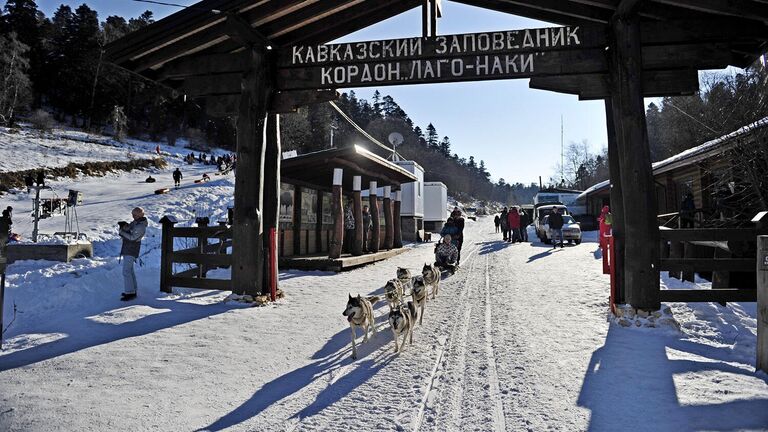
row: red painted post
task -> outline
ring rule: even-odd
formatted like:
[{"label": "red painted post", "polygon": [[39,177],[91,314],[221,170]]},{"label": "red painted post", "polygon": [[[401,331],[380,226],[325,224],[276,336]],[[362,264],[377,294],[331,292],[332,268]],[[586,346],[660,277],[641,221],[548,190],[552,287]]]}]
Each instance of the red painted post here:
[{"label": "red painted post", "polygon": [[615,305],[617,296],[616,276],[615,267],[615,258],[614,237],[610,235],[608,239],[608,244],[610,259],[610,306],[612,313],[616,313],[615,309]]},{"label": "red painted post", "polygon": [[603,274],[607,274],[611,273],[611,266],[612,262],[609,264],[609,251],[608,236],[604,234],[601,229],[600,238],[600,245],[602,252]]},{"label": "red painted post", "polygon": [[269,257],[269,280],[271,301],[276,301],[276,294],[278,278],[277,267],[277,246],[276,237],[277,233],[275,228],[270,228],[269,233],[269,249],[268,253]]}]

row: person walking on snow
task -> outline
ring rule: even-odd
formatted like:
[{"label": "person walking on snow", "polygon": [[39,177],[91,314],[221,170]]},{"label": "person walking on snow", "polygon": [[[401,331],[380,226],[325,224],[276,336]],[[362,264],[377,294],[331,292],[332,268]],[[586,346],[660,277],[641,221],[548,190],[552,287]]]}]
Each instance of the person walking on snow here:
[{"label": "person walking on snow", "polygon": [[517,207],[513,206],[508,213],[508,228],[510,232],[507,241],[515,243],[513,242],[521,241],[519,233],[520,225],[520,215]]},{"label": "person walking on snow", "polygon": [[525,210],[521,208],[520,211],[520,236],[522,242],[528,242],[528,237],[527,228],[531,222],[530,216],[528,214]]},{"label": "person walking on snow", "polygon": [[500,222],[501,228],[503,235],[503,241],[507,241],[508,235],[508,208],[504,207],[500,215]]},{"label": "person walking on snow", "polygon": [[500,229],[500,219],[499,215],[496,215],[494,219],[495,231],[495,233],[499,233]]},{"label": "person walking on snow", "polygon": [[456,206],[452,213],[452,215],[457,231],[453,236],[453,244],[455,244],[458,250],[458,257],[456,263],[458,265],[460,264],[462,245],[463,247],[463,233],[465,225],[465,221],[460,210]]},{"label": "person walking on snow", "polygon": [[136,207],[131,211],[133,221],[129,223],[123,222],[119,222],[119,234],[122,239],[122,244],[120,254],[123,261],[123,267],[122,272],[124,280],[124,291],[120,300],[126,301],[137,297],[137,283],[134,268],[134,263],[139,257],[142,239],[145,234],[148,223],[142,208]]},{"label": "person walking on snow", "polygon": [[173,175],[174,184],[177,189],[180,185],[180,182],[183,177],[181,172],[179,168],[176,168],[172,175]]},{"label": "person walking on snow", "polygon": [[553,249],[557,247],[556,239],[559,238],[561,248],[564,248],[564,241],[563,237],[562,228],[564,224],[564,220],[557,207],[555,207],[550,215],[548,221],[551,237],[553,244]]}]

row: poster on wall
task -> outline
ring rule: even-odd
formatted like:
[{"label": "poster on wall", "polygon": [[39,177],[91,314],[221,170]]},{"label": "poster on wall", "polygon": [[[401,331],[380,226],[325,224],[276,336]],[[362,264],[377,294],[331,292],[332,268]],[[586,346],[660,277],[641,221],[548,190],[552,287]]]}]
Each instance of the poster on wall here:
[{"label": "poster on wall", "polygon": [[303,224],[312,224],[317,222],[317,216],[316,212],[317,208],[318,191],[311,189],[302,189],[301,215],[302,213],[301,222]]},{"label": "poster on wall", "polygon": [[294,186],[292,185],[281,183],[280,198],[279,218],[279,222],[292,222],[293,217],[294,195]]},{"label": "poster on wall", "polygon": [[328,225],[334,224],[333,223],[332,210],[331,206],[332,198],[331,194],[327,193],[322,193],[322,223]]}]

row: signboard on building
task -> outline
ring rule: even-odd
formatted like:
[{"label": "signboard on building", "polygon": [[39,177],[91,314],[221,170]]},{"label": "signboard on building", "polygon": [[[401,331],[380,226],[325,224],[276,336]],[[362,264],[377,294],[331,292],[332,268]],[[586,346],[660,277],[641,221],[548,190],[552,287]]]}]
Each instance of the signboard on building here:
[{"label": "signboard on building", "polygon": [[604,28],[597,26],[568,26],[439,36],[432,38],[412,38],[307,46],[291,46],[281,50],[278,63],[278,88],[282,90],[299,89],[321,89],[406,84],[518,78],[576,73],[597,73],[608,69],[603,49],[607,44]]}]

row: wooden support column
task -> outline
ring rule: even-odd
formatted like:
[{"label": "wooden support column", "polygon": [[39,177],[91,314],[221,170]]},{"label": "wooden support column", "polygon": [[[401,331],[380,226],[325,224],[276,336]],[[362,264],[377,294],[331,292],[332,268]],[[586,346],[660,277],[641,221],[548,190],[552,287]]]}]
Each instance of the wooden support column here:
[{"label": "wooden support column", "polygon": [[369,252],[375,253],[379,251],[380,236],[379,215],[379,210],[377,192],[377,181],[371,181],[369,188],[369,203],[372,225],[370,239],[370,243]]},{"label": "wooden support column", "polygon": [[[683,258],[684,250],[683,242],[677,241],[670,241],[670,248],[669,259],[678,259]],[[669,277],[677,279],[681,279],[681,271],[677,270],[669,271]]]},{"label": "wooden support column", "polygon": [[768,236],[758,236],[757,241],[757,354],[756,369],[768,372]]},{"label": "wooden support column", "polygon": [[240,101],[237,122],[237,163],[234,202],[232,277],[232,291],[237,294],[259,295],[262,291],[264,262],[263,258],[263,222],[262,218],[263,198],[266,121],[271,82],[266,52],[262,47],[250,46],[247,50],[251,67],[242,77]]},{"label": "wooden support column", "polygon": [[362,255],[363,251],[363,224],[361,191],[362,187],[362,176],[353,176],[353,214],[355,221],[355,225],[354,238],[352,242],[352,255],[357,256]]},{"label": "wooden support column", "polygon": [[[197,241],[197,253],[202,254],[206,254],[206,247],[208,244],[208,239],[207,235],[203,233],[203,230],[201,230],[198,236]],[[207,274],[208,268],[205,264],[201,263],[198,266],[198,278],[205,278]],[[197,226],[201,228],[207,228],[209,222],[208,218],[199,218],[197,221]]]},{"label": "wooden support column", "polygon": [[614,239],[615,261],[611,266],[615,265],[616,303],[621,304],[625,303],[625,296],[624,269],[623,265],[624,261],[624,235],[625,231],[623,198],[618,151],[617,132],[613,116],[612,99],[608,98],[605,102],[607,129],[610,184],[610,209],[612,217],[612,224],[611,228]]},{"label": "wooden support column", "polygon": [[[267,120],[267,128],[264,175],[264,239],[263,248],[265,252],[265,284],[262,290],[262,294],[276,290],[278,285],[278,264],[277,237],[278,233],[280,188],[281,180],[280,174],[281,158],[280,123],[279,114],[269,114]],[[274,250],[271,249],[274,244]]]},{"label": "wooden support column", "polygon": [[302,226],[301,222],[302,204],[302,187],[297,185],[294,188],[293,221],[293,235],[292,239],[293,245],[293,255],[296,256],[301,255],[301,240]]},{"label": "wooden support column", "polygon": [[403,244],[402,240],[401,225],[401,204],[402,195],[400,189],[395,192],[395,197],[393,207],[393,223],[394,227],[393,234],[394,235],[393,242],[393,248],[402,248]]},{"label": "wooden support column", "polygon": [[635,14],[614,16],[611,20],[611,57],[610,72],[613,91],[612,105],[618,138],[618,154],[624,209],[625,234],[624,269],[625,300],[634,307],[646,310],[655,310],[660,308],[659,255],[659,236],[657,218],[657,206],[646,125],[642,83],[642,61],[639,17]]},{"label": "wooden support column", "polygon": [[335,168],[333,173],[332,200],[331,208],[333,217],[334,225],[329,250],[329,258],[335,259],[340,257],[342,249],[344,234],[344,213],[342,195],[342,190],[343,170],[339,168]]},{"label": "wooden support column", "polygon": [[383,207],[385,222],[385,235],[383,248],[387,250],[391,250],[393,246],[394,236],[393,217],[391,201],[391,186],[385,186],[383,189]]},{"label": "wooden support column", "polygon": [[[688,259],[695,258],[695,246],[690,242],[683,242],[683,257]],[[692,270],[686,270],[682,272],[682,281],[695,282],[695,272]]]},{"label": "wooden support column", "polygon": [[160,291],[167,293],[172,293],[172,287],[169,281],[173,271],[173,263],[171,258],[173,251],[173,231],[174,227],[177,222],[176,218],[170,215],[165,215],[160,221],[162,226],[161,243],[161,256],[160,279]]}]

